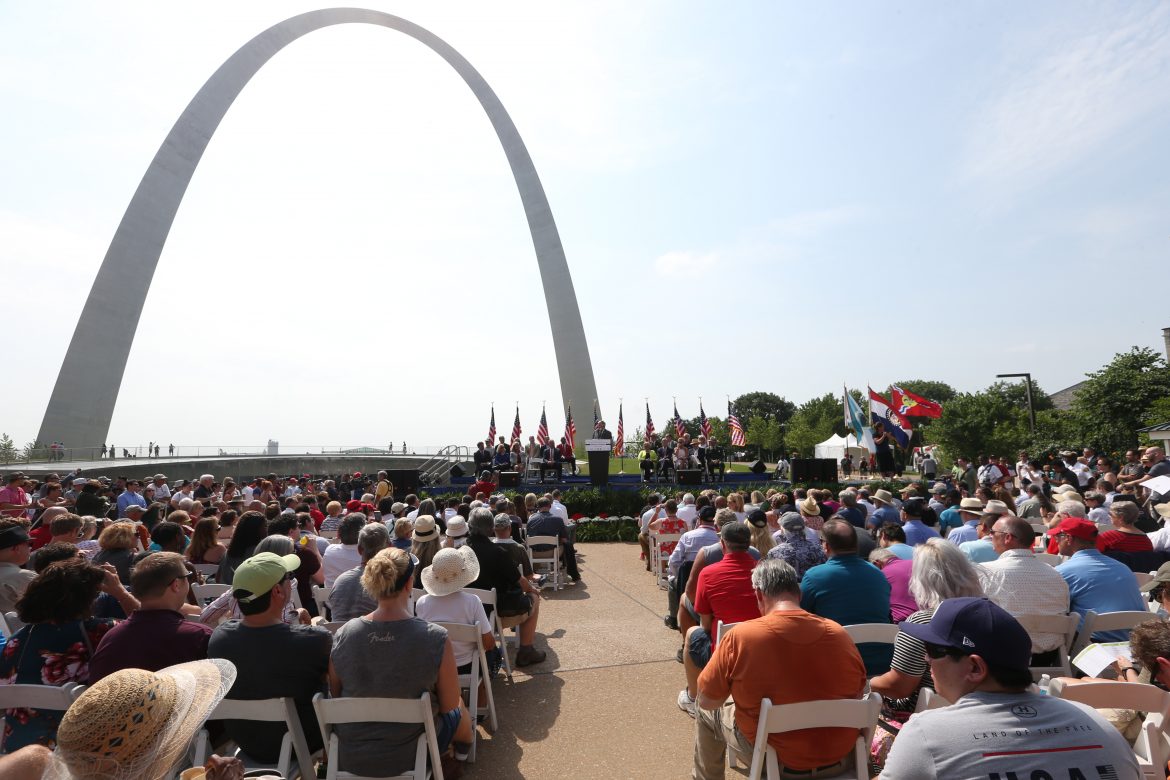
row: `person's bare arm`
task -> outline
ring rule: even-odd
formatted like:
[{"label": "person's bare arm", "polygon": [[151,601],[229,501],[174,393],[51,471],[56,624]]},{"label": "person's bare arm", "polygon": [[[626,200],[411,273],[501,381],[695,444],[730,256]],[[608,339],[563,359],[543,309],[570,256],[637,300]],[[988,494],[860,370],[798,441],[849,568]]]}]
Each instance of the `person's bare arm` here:
[{"label": "person's bare arm", "polygon": [[913,676],[895,669],[890,669],[889,671],[870,680],[870,689],[888,698],[895,699],[900,699],[908,697],[918,689],[921,683],[921,677]]},{"label": "person's bare arm", "polygon": [[[114,597],[121,607],[124,613],[128,616],[140,607],[139,601],[125,589],[121,582],[115,567],[107,562],[101,565],[104,575],[101,591]],[[199,614],[198,609],[194,614]]]},{"label": "person's bare arm", "polygon": [[699,573],[706,565],[705,556],[705,549],[700,549],[691,569],[684,593],[693,605],[695,600]]},{"label": "person's bare arm", "polygon": [[437,683],[437,689],[439,708],[441,712],[447,712],[458,707],[461,701],[461,696],[455,659],[451,643],[448,638],[440,665]]},{"label": "person's bare arm", "polygon": [[700,621],[700,625],[713,639],[713,614],[701,613],[699,614]]},{"label": "person's bare arm", "polygon": [[8,780],[40,780],[50,762],[52,753],[42,745],[29,745],[14,752],[0,757],[0,776]]}]

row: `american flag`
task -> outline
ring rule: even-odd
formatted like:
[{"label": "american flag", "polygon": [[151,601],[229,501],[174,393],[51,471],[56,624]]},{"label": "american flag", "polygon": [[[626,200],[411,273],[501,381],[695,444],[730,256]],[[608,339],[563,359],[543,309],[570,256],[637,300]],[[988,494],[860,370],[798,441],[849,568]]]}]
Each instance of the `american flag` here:
[{"label": "american flag", "polygon": [[571,413],[571,404],[567,406],[566,412],[565,435],[566,440],[570,449],[575,449],[576,426]]},{"label": "american flag", "polygon": [[647,440],[652,439],[655,433],[655,429],[647,402],[646,405],[646,420],[645,437]]},{"label": "american flag", "polygon": [[520,440],[522,432],[521,427],[518,409],[517,405],[510,443],[513,443]]},{"label": "american flag", "polygon": [[701,401],[700,402],[700,424],[702,435],[710,439],[712,435],[712,431],[711,424],[703,409]]},{"label": "american flag", "polygon": [[593,422],[594,430],[597,430],[598,424],[600,420],[600,416],[598,404],[595,398],[593,408]]},{"label": "american flag", "polygon": [[685,425],[679,414],[677,407],[677,401],[674,404],[674,423],[677,435],[680,439],[685,433]]},{"label": "american flag", "polygon": [[730,441],[732,446],[742,447],[746,445],[744,430],[738,418],[734,412],[731,403],[728,401],[728,421],[730,432]]},{"label": "american flag", "polygon": [[614,453],[620,456],[624,449],[624,426],[622,405],[619,402],[619,415],[617,427],[617,434],[614,446]]},{"label": "american flag", "polygon": [[536,436],[536,440],[539,445],[543,446],[549,442],[549,435],[545,409],[542,405],[542,413]]},{"label": "american flag", "polygon": [[494,413],[494,404],[491,411],[491,418],[487,440],[488,448],[491,449],[494,445],[496,434],[496,425]]}]

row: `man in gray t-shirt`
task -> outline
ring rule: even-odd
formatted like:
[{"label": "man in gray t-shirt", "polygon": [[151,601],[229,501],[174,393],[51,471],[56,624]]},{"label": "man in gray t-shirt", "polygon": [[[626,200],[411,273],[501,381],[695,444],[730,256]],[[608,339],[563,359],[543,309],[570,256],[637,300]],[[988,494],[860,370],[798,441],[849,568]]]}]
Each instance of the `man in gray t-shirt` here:
[{"label": "man in gray t-shirt", "polygon": [[904,726],[894,744],[880,778],[886,780],[968,780],[1000,778],[1110,778],[1134,780],[1141,777],[1134,753],[1122,735],[1092,708],[1073,702],[1030,692],[1031,637],[1010,614],[985,598],[956,598],[943,601],[928,624],[900,623],[900,630],[924,643],[937,693],[955,703],[951,707],[915,714]]},{"label": "man in gray t-shirt", "polygon": [[377,607],[376,601],[366,593],[361,584],[361,577],[365,564],[383,549],[390,546],[389,528],[381,523],[368,523],[359,531],[357,545],[363,564],[341,573],[335,581],[329,596],[330,621],[341,622],[370,613]]}]

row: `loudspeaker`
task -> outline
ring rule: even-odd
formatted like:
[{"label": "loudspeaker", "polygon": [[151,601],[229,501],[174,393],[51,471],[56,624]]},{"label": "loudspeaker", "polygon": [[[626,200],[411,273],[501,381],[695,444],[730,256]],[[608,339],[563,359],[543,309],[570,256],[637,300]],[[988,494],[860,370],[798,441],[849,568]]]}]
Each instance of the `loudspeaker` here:
[{"label": "loudspeaker", "polygon": [[838,480],[836,462],[832,459],[795,459],[791,462],[792,470],[792,482],[821,482],[834,483]]},{"label": "loudspeaker", "polygon": [[826,483],[836,483],[838,479],[837,461],[833,459],[816,459],[819,466],[819,480]]},{"label": "loudspeaker", "polygon": [[677,472],[677,478],[678,484],[695,485],[700,484],[702,472],[700,469],[682,469]]},{"label": "loudspeaker", "polygon": [[817,481],[816,476],[812,473],[813,465],[812,459],[799,458],[791,460],[791,478],[794,483]]},{"label": "loudspeaker", "polygon": [[460,464],[456,463],[451,467],[449,472],[451,477],[458,478],[465,476],[465,471]]},{"label": "loudspeaker", "polygon": [[504,471],[499,473],[499,487],[519,487],[519,472],[513,471]]},{"label": "loudspeaker", "polygon": [[753,474],[760,475],[764,474],[767,469],[766,465],[763,461],[758,459],[757,461],[750,466],[750,470]]},{"label": "loudspeaker", "polygon": [[386,469],[387,477],[393,483],[395,490],[394,495],[396,500],[401,500],[408,494],[418,492],[420,485],[418,469]]}]

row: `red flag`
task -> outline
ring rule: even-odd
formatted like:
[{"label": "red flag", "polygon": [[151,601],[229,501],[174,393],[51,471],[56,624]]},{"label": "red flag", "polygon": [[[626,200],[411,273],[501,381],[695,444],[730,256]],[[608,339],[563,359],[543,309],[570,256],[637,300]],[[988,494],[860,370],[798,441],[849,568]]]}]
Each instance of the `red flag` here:
[{"label": "red flag", "polygon": [[547,444],[549,440],[549,435],[545,409],[542,405],[542,413],[536,436],[536,440],[539,445],[543,446]]},{"label": "red flag", "polygon": [[700,424],[702,435],[709,439],[711,438],[712,432],[711,424],[704,411],[700,401]]},{"label": "red flag", "polygon": [[896,385],[891,385],[891,394],[892,404],[898,413],[904,416],[921,416],[931,418],[940,418],[942,413],[941,405],[917,395],[904,390]]},{"label": "red flag", "polygon": [[576,426],[571,413],[571,403],[567,408],[566,413],[565,436],[567,442],[570,449],[575,449]]},{"label": "red flag", "polygon": [[617,435],[614,447],[614,453],[620,456],[624,449],[624,427],[622,405],[619,403],[619,415],[617,429]]},{"label": "red flag", "polygon": [[522,433],[519,415],[517,406],[510,443],[513,443],[520,440]]},{"label": "red flag", "polygon": [[496,425],[494,413],[494,404],[491,411],[491,419],[487,439],[488,449],[490,450],[495,447]]},{"label": "red flag", "polygon": [[746,445],[744,430],[738,418],[734,412],[732,406],[729,401],[728,406],[728,421],[730,432],[730,441],[733,446],[741,447]]}]

